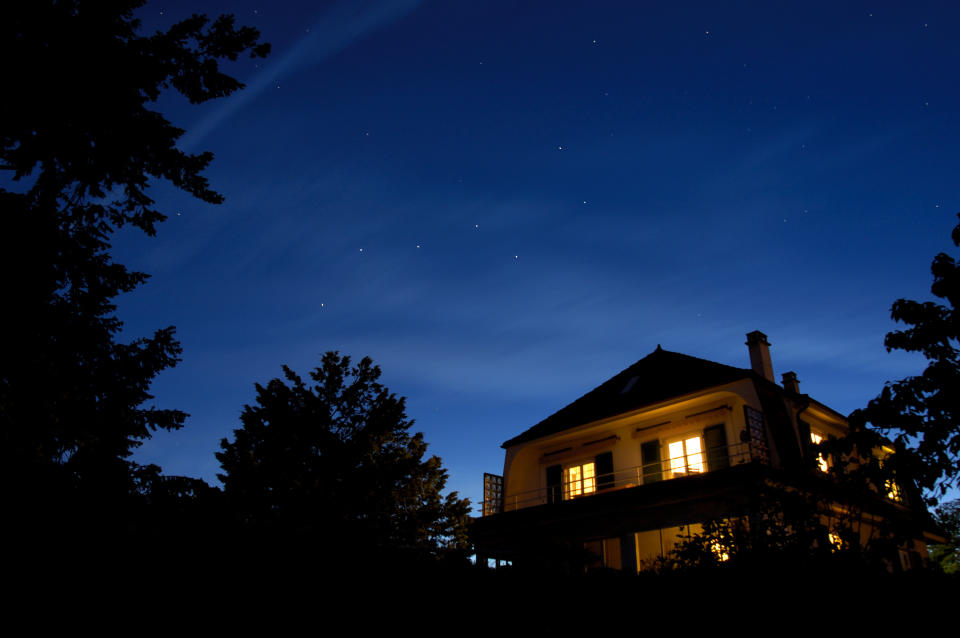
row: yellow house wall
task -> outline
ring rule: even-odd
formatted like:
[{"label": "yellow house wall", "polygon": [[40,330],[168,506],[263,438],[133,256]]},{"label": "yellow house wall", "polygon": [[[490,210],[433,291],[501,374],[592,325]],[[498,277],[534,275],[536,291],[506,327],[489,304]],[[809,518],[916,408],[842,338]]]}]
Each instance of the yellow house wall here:
[{"label": "yellow house wall", "polygon": [[[724,423],[728,447],[741,443],[741,433],[746,427],[743,406],[748,405],[760,411],[759,399],[750,380],[744,380],[702,392],[683,396],[664,403],[588,424],[508,448],[505,455],[504,478],[505,508],[509,510],[542,504],[546,496],[546,467],[556,464],[568,465],[591,460],[601,452],[612,451],[617,486],[631,482],[625,470],[642,466],[641,443],[657,438],[661,446],[661,460],[667,457],[665,441],[691,433],[702,434],[704,427]],[[566,447],[572,447],[569,452],[555,453]],[[636,485],[641,480],[638,475],[632,482]],[[602,441],[612,435],[615,439]],[[730,408],[710,411],[725,406]],[[730,462],[736,463],[735,455]]]}]

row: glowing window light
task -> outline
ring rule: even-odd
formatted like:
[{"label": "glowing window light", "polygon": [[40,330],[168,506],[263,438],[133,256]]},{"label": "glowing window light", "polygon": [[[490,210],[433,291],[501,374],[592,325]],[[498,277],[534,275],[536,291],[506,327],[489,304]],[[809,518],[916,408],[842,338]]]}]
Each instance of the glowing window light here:
[{"label": "glowing window light", "polygon": [[684,442],[686,449],[687,457],[688,471],[693,472],[700,473],[704,471],[704,466],[701,441],[700,437],[693,437],[688,439]]},{"label": "glowing window light", "polygon": [[566,498],[570,499],[583,495],[592,493],[596,491],[595,466],[595,462],[590,462],[569,467],[566,471]]},{"label": "glowing window light", "polygon": [[828,539],[832,547],[833,551],[843,550],[844,544],[843,540],[840,535],[834,532],[828,532]]},{"label": "glowing window light", "polygon": [[[817,460],[817,464],[820,470],[825,473],[828,472],[829,468],[826,458],[822,454],[818,454]],[[811,432],[810,435],[811,441],[815,444],[819,444],[823,441],[823,437],[820,433]]]},{"label": "glowing window light", "polygon": [[669,459],[671,472],[676,475],[680,475],[688,473],[701,473],[705,471],[705,466],[702,451],[702,441],[698,435],[684,440],[672,442],[668,444]]},{"label": "glowing window light", "polygon": [[885,480],[885,486],[887,490],[887,497],[892,500],[896,502],[902,502],[902,493],[899,487],[895,481],[891,479]]},{"label": "glowing window light", "polygon": [[716,559],[721,562],[725,562],[729,560],[730,556],[727,547],[719,541],[714,541],[711,545],[711,551]]}]

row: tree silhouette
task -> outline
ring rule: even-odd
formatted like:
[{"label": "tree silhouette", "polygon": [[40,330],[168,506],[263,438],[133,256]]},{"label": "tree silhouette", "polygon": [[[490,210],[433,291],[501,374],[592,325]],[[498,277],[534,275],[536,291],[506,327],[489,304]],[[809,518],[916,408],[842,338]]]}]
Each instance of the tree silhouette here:
[{"label": "tree silhouette", "polygon": [[[932,294],[947,301],[949,305],[900,299],[893,303],[890,317],[910,327],[888,333],[884,341],[888,351],[897,350],[922,353],[929,363],[922,374],[886,384],[880,395],[871,401],[865,409],[854,412],[850,417],[851,425],[858,427],[868,422],[876,429],[891,436],[899,449],[907,452],[898,454],[890,463],[917,480],[921,488],[943,495],[950,485],[957,486],[960,479],[960,344],[960,265],[946,253],[940,253],[934,258],[931,268],[934,280],[931,289]],[[952,231],[953,244],[960,247],[960,223]]]},{"label": "tree silhouette", "polygon": [[178,410],[145,408],[152,378],[178,361],[181,351],[171,326],[123,344],[116,339],[122,324],[115,314],[114,297],[145,282],[147,274],[130,271],[110,259],[111,235],[128,224],[152,236],[164,217],[148,194],[151,182],[165,181],[206,202],[223,201],[201,174],[212,159],[212,153],[188,154],[175,147],[183,132],[150,107],[170,87],[195,104],[230,94],[243,85],[219,70],[218,62],[245,53],[262,57],[269,51],[254,28],[235,27],[232,16],[222,16],[212,22],[198,14],[151,36],[140,35],[132,12],[143,4],[141,0],[39,1],[6,5],[0,27],[0,55],[5,61],[5,99],[0,102],[0,167],[8,176],[0,190],[5,348],[0,365],[0,464],[5,470],[5,488],[31,507],[56,509],[85,497],[108,501],[137,495],[150,481],[139,480],[129,455],[152,431],[181,428],[186,415]]},{"label": "tree silhouette", "polygon": [[955,499],[940,506],[936,512],[936,520],[946,538],[946,543],[930,546],[930,557],[931,563],[937,566],[945,573],[960,576],[960,499]]},{"label": "tree silhouette", "polygon": [[324,547],[352,548],[364,552],[404,552],[430,555],[464,546],[469,502],[452,493],[441,497],[447,476],[437,456],[424,459],[427,446],[421,433],[409,434],[413,422],[405,415],[405,398],[398,398],[377,382],[381,371],[368,357],[353,366],[349,357],[330,351],[323,356],[321,365],[310,373],[311,386],[284,365],[285,380],[273,379],[264,386],[256,384],[257,404],[245,406],[241,417],[242,427],[234,431],[234,442],[223,439],[218,454],[226,497],[245,527],[268,534],[280,533],[287,542],[294,538],[312,540]]}]

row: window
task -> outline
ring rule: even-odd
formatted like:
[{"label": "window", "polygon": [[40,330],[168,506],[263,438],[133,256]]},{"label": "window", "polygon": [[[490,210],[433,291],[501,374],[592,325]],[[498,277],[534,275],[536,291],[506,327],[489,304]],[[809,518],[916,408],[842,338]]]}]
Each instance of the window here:
[{"label": "window", "polygon": [[565,485],[564,499],[569,499],[592,493],[596,491],[596,479],[595,462],[591,461],[567,467],[564,471]]},{"label": "window", "polygon": [[828,533],[828,542],[830,543],[832,551],[840,551],[846,548],[846,543],[842,536],[836,531],[832,531]]},{"label": "window", "polygon": [[[818,468],[825,473],[829,471],[829,466],[826,458],[822,454],[818,454],[817,461]],[[810,435],[811,442],[816,445],[822,443],[824,436],[816,431],[811,430]]]},{"label": "window", "polygon": [[887,490],[887,498],[896,502],[903,502],[903,496],[900,488],[892,478],[885,481],[885,486]]},{"label": "window", "polygon": [[[892,477],[884,481],[887,498],[898,503],[903,503],[903,495],[899,485]],[[885,460],[896,452],[894,449],[888,446],[882,446],[879,463],[880,467],[883,468]]]},{"label": "window", "polygon": [[698,435],[686,437],[682,439],[668,442],[667,446],[669,458],[667,464],[673,477],[694,473],[703,473],[706,469],[704,461],[702,438]]},{"label": "window", "polygon": [[728,561],[730,557],[729,552],[729,548],[718,540],[714,540],[710,545],[711,552],[719,562],[724,562]]}]

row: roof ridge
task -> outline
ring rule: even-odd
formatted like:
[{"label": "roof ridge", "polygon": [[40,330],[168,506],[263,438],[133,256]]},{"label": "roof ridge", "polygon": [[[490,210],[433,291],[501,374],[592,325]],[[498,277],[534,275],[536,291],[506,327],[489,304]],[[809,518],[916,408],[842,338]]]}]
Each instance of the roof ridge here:
[{"label": "roof ridge", "polygon": [[[534,425],[519,435],[503,443],[503,447],[562,431],[573,427],[632,410],[702,387],[707,387],[754,375],[752,369],[735,367],[682,353],[665,350],[659,344],[656,349]],[[642,376],[646,377],[643,383],[635,383]],[[628,379],[626,386],[622,385],[624,378]]]}]

